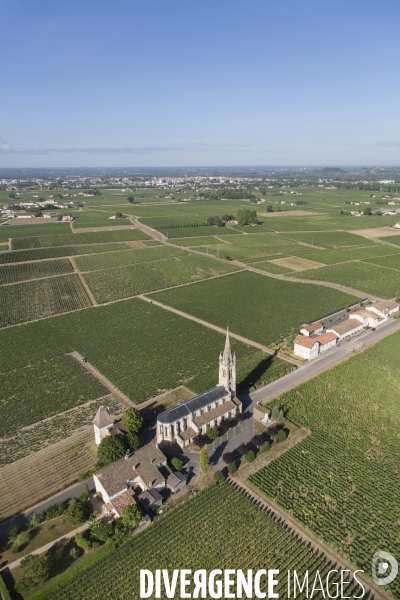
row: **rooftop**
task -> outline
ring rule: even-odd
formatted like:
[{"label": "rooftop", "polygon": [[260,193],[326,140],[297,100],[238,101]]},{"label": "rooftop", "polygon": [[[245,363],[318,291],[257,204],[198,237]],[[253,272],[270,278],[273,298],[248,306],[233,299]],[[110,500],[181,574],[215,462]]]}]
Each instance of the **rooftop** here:
[{"label": "rooftop", "polygon": [[317,338],[313,338],[305,336],[298,334],[294,341],[294,344],[302,346],[310,349],[311,348],[317,343],[319,343]]},{"label": "rooftop", "polygon": [[332,331],[338,334],[338,335],[342,335],[350,332],[355,329],[360,327],[361,326],[360,322],[355,319],[351,319],[349,318],[337,324],[327,328],[327,332],[332,332]]},{"label": "rooftop", "polygon": [[114,418],[109,412],[108,408],[104,407],[105,406],[100,406],[92,423],[100,429],[114,424],[115,419]]},{"label": "rooftop", "polygon": [[303,329],[310,333],[312,333],[317,330],[324,327],[322,323],[320,322],[316,322],[310,325],[304,326],[300,329]]},{"label": "rooftop", "polygon": [[198,416],[193,421],[200,427],[205,424],[210,422],[223,414],[227,413],[227,412],[236,408],[236,406],[231,400],[227,400],[229,401],[224,402],[217,407],[213,408],[209,411],[205,411],[202,415]]},{"label": "rooftop", "polygon": [[375,309],[381,312],[385,312],[386,309],[392,310],[396,308],[399,308],[399,304],[393,300],[386,300],[382,301],[376,302],[366,307],[368,311],[368,309]]},{"label": "rooftop", "polygon": [[175,421],[184,417],[199,409],[203,408],[209,404],[226,396],[229,394],[223,386],[217,386],[200,395],[186,401],[179,405],[161,413],[158,417],[158,421],[161,423],[166,424],[174,423]]}]

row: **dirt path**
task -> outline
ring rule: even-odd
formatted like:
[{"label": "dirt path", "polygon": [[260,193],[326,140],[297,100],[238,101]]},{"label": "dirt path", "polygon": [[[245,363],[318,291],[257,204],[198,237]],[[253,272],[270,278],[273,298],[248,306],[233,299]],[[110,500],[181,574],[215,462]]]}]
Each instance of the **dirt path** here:
[{"label": "dirt path", "polygon": [[[281,519],[281,525],[287,529],[293,535],[299,537],[304,544],[308,544],[312,551],[322,554],[330,561],[334,564],[339,565],[334,568],[338,569],[349,570],[353,573],[357,568],[328,546],[308,530],[295,520],[290,515],[271,500],[261,495],[247,482],[240,479],[235,475],[235,479],[228,477],[228,481],[238,490],[273,517],[277,519]],[[371,591],[375,597],[381,600],[385,599],[390,600],[390,597],[384,592],[380,586],[377,586],[363,575],[359,573],[356,575],[367,591]]]},{"label": "dirt path", "polygon": [[98,304],[93,295],[90,289],[77,266],[74,258],[70,257],[69,259],[73,267],[74,271],[78,276],[90,300],[93,306],[98,306]]},{"label": "dirt path", "polygon": [[115,400],[127,408],[134,407],[138,406],[133,402],[121,391],[92,365],[88,362],[84,363],[82,360],[82,355],[76,351],[74,351],[68,354],[82,367],[90,373],[99,384],[114,396]]}]

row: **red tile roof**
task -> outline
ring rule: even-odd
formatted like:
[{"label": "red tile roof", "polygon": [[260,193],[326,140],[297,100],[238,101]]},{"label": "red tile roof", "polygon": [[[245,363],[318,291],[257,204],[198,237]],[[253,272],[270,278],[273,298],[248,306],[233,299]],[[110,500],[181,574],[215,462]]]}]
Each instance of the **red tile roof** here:
[{"label": "red tile roof", "polygon": [[317,343],[319,343],[319,339],[307,337],[300,334],[299,333],[293,343],[310,349]]}]

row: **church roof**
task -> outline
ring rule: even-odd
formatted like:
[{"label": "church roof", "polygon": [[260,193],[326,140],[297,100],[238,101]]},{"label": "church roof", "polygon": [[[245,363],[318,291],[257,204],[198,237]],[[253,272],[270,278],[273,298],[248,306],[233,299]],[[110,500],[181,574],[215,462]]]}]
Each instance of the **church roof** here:
[{"label": "church roof", "polygon": [[114,424],[114,420],[115,420],[110,414],[107,408],[103,406],[100,406],[92,423],[100,429]]},{"label": "church roof", "polygon": [[204,393],[186,401],[179,405],[161,413],[158,417],[158,421],[161,423],[166,424],[174,423],[175,421],[184,417],[199,409],[203,408],[209,404],[226,396],[228,393],[223,386],[217,386]]}]

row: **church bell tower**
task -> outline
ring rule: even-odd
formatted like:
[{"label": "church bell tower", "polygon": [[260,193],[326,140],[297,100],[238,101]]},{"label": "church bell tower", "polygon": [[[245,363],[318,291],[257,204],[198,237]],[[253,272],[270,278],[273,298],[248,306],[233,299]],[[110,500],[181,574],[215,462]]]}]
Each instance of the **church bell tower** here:
[{"label": "church bell tower", "polygon": [[236,392],[236,358],[235,354],[232,356],[230,344],[229,332],[227,328],[226,342],[225,345],[224,352],[220,354],[219,361],[219,381],[218,385],[224,387],[226,391],[231,393],[231,396],[235,396]]}]

